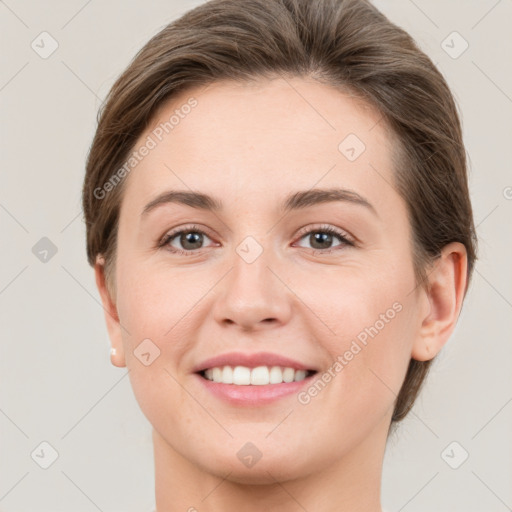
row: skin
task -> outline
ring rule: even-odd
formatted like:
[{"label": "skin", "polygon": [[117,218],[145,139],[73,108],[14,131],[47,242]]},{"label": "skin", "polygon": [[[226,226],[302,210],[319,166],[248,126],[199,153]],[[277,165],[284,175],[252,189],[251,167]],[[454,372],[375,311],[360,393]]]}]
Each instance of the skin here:
[{"label": "skin", "polygon": [[[466,251],[460,243],[448,244],[429,272],[429,288],[417,287],[413,270],[411,231],[404,201],[393,187],[392,142],[389,129],[372,108],[333,88],[305,78],[279,79],[245,85],[223,82],[183,92],[162,107],[138,142],[138,148],[154,128],[193,96],[199,103],[128,175],[121,206],[116,264],[116,288],[111,296],[106,289],[101,255],[95,267],[97,285],[103,302],[110,339],[116,351],[111,363],[128,369],[136,400],[153,427],[157,512],[180,510],[217,511],[296,510],[380,512],[380,482],[386,440],[394,404],[411,358],[430,360],[440,351],[454,329],[466,289]],[[270,351],[288,356],[325,371],[348,350],[359,333],[371,326],[397,302],[402,308],[308,404],[300,404],[295,394],[261,407],[234,407],[206,391],[191,370],[197,363],[221,353]],[[279,205],[292,191],[334,187],[352,190],[365,198],[375,210],[347,201],[318,204],[283,215]],[[163,205],[141,217],[144,206],[165,190],[197,190],[222,200],[225,210],[213,213],[177,203]],[[207,234],[197,246],[175,237],[171,247],[195,253],[191,256],[171,253],[169,246],[157,248],[158,241],[174,228],[190,229],[192,223]],[[337,148],[350,132],[365,142],[366,150],[352,163]],[[235,250],[248,235],[256,239],[264,252],[250,265]],[[136,347],[147,337],[160,349],[160,355],[147,367],[133,354]],[[342,230],[355,244],[347,245],[334,235],[330,244],[312,245],[323,224]],[[236,453],[249,441],[256,445],[263,457],[250,468],[241,463]]]}]

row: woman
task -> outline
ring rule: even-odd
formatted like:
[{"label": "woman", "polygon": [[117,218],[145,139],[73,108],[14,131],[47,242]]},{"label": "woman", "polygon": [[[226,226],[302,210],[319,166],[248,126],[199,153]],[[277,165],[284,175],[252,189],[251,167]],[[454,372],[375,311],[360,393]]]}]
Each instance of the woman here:
[{"label": "woman", "polygon": [[386,440],[393,427],[409,413],[432,361],[454,331],[476,258],[476,239],[467,182],[465,153],[456,105],[443,77],[405,31],[394,25],[368,2],[360,0],[211,0],[166,27],[145,45],[109,92],[89,154],[82,198],[87,227],[87,252],[104,306],[114,365],[128,368],[136,400],[153,427],[157,512],[180,510],[380,511],[380,481]]}]

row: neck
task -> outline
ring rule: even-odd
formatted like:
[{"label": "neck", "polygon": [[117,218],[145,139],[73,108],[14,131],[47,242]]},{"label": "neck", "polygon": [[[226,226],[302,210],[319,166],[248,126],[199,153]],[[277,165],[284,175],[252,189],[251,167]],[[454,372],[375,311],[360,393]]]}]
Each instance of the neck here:
[{"label": "neck", "polygon": [[256,485],[236,482],[229,475],[229,470],[219,470],[219,474],[213,474],[192,463],[175,450],[153,429],[153,436],[155,467],[155,486],[156,512],[172,512],[176,511],[199,512],[234,512],[240,510],[247,512],[259,512],[263,510],[280,510],[280,512],[295,512],[299,510],[314,510],[318,512],[381,512],[380,498],[382,467],[389,423],[382,423],[361,443],[343,456],[336,464],[292,480],[278,481],[272,477],[270,472],[266,483]]}]

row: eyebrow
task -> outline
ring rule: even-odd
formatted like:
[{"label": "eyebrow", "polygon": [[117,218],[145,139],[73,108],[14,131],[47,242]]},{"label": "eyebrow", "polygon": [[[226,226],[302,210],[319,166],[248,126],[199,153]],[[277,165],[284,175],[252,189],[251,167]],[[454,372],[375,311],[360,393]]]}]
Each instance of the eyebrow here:
[{"label": "eyebrow", "polygon": [[[308,190],[295,192],[289,195],[282,204],[282,209],[284,213],[294,210],[304,209],[316,205],[331,202],[347,202],[365,207],[378,217],[377,212],[371,203],[363,197],[354,191],[340,188],[330,188],[326,189],[317,188]],[[171,203],[182,204],[194,208],[208,211],[219,212],[223,210],[223,205],[222,201],[211,196],[203,193],[191,191],[176,191],[167,191],[162,193],[148,203],[144,208],[141,215],[144,216],[153,210],[160,206]]]}]

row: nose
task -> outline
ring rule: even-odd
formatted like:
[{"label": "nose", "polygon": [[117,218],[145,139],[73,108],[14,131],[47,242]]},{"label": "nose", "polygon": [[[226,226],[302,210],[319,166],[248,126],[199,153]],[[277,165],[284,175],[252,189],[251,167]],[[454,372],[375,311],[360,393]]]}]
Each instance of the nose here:
[{"label": "nose", "polygon": [[233,267],[223,281],[220,292],[216,298],[213,312],[215,320],[224,327],[228,325],[234,325],[245,331],[259,330],[267,328],[273,328],[286,324],[290,319],[292,307],[293,294],[286,285],[284,276],[280,276],[276,266],[267,255],[269,250],[262,253],[256,260],[249,263],[235,253]]}]

